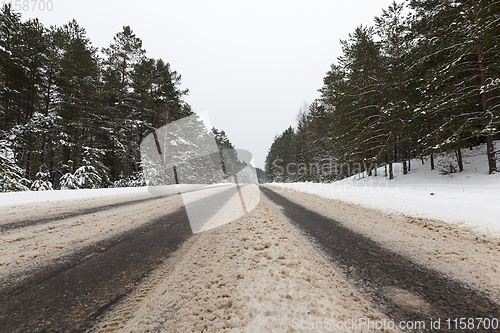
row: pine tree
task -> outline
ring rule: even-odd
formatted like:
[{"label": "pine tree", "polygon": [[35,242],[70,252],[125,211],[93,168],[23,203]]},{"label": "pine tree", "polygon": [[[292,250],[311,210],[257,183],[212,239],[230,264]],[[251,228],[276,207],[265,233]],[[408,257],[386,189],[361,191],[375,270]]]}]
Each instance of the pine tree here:
[{"label": "pine tree", "polygon": [[329,181],[335,179],[335,174],[331,172],[331,168],[335,162],[335,158],[330,149],[328,135],[330,131],[330,113],[326,111],[324,106],[317,100],[309,105],[305,104],[299,112],[297,127],[295,135],[295,161],[297,164],[297,181]]},{"label": "pine tree", "polygon": [[21,23],[21,14],[13,12],[10,4],[4,4],[0,16],[0,68],[1,82],[0,89],[2,105],[1,124],[1,129],[6,129],[13,124],[20,122],[19,110],[16,116],[15,109],[12,104],[19,98],[16,95],[21,68],[21,60],[19,34]]},{"label": "pine tree", "polygon": [[409,33],[409,27],[403,14],[404,4],[398,4],[394,1],[386,10],[384,9],[381,16],[375,18],[375,26],[376,32],[380,38],[381,54],[384,59],[385,69],[383,73],[384,95],[383,109],[385,126],[390,136],[388,142],[394,145],[387,149],[393,161],[403,161],[403,174],[408,172],[407,162],[410,158],[409,152],[411,148],[412,144],[411,140],[412,136],[411,111],[408,93],[408,87],[412,76],[409,70],[411,43],[411,37]]},{"label": "pine tree", "polygon": [[108,48],[104,48],[103,52],[106,56],[105,64],[107,73],[114,80],[108,83],[115,85],[110,87],[110,92],[114,94],[117,101],[116,110],[116,119],[123,117],[122,112],[127,112],[129,107],[129,89],[132,84],[133,69],[144,60],[145,50],[142,49],[142,40],[135,35],[129,26],[124,26],[123,31],[116,34],[114,38],[114,43]]},{"label": "pine tree", "polygon": [[416,12],[415,29],[419,34],[419,46],[424,57],[421,66],[428,70],[423,86],[424,94],[420,112],[425,113],[428,123],[436,124],[426,137],[426,145],[443,150],[460,149],[476,138],[483,138],[487,145],[488,164],[490,174],[496,170],[495,149],[493,145],[493,135],[499,132],[499,120],[498,83],[498,67],[500,59],[500,51],[498,41],[499,36],[497,27],[499,3],[484,1],[414,1],[410,4]]},{"label": "pine tree", "polygon": [[53,190],[53,187],[51,182],[50,181],[50,173],[45,166],[45,165],[40,166],[39,172],[36,175],[36,180],[32,182],[31,189],[33,191],[46,191]]},{"label": "pine tree", "polygon": [[62,163],[66,165],[71,158],[74,170],[66,170],[66,172],[73,172],[83,164],[82,157],[82,148],[90,137],[91,124],[95,100],[98,93],[99,68],[98,64],[97,51],[86,36],[85,29],[79,26],[74,20],[60,28],[59,33],[64,41],[57,77],[57,94],[58,100],[56,111],[62,119],[64,130],[62,157]]},{"label": "pine tree", "polygon": [[346,176],[353,172],[359,172],[363,170],[366,162],[371,163],[379,161],[384,154],[390,156],[388,162],[392,165],[393,157],[391,153],[391,143],[394,139],[388,119],[391,115],[385,107],[386,84],[383,71],[385,60],[382,56],[380,43],[374,41],[374,28],[361,26],[349,35],[349,40],[342,41],[343,54],[339,59],[339,65],[345,75],[345,82],[342,86],[343,90],[338,92],[340,99],[340,107],[336,106],[333,112],[334,148],[339,158],[339,162],[345,165],[355,163],[362,167],[349,170]]},{"label": "pine tree", "polygon": [[0,141],[0,192],[20,191],[24,191],[29,190],[30,181],[24,177],[25,171],[18,166],[13,152],[8,142],[4,141]]},{"label": "pine tree", "polygon": [[[104,49],[105,59],[100,59],[82,27],[74,20],[63,26],[46,28],[36,19],[21,22],[21,14],[13,12],[10,5],[4,5],[0,12],[0,139],[9,150],[2,158],[3,174],[6,190],[39,189],[97,187],[121,184],[143,185],[145,177],[141,170],[139,143],[153,130],[171,122],[193,115],[191,107],[182,99],[189,91],[181,88],[181,76],[171,68],[169,63],[162,60],[146,59],[141,40],[127,27],[117,34],[109,48]],[[191,181],[201,176],[197,175]]]},{"label": "pine tree", "polygon": [[265,161],[265,171],[269,182],[291,182],[295,181],[297,173],[295,159],[295,134],[293,129],[291,126],[280,135],[276,136],[270,148]]},{"label": "pine tree", "polygon": [[25,96],[22,98],[25,102],[25,118],[28,119],[32,117],[35,111],[39,111],[41,92],[42,78],[45,67],[47,61],[46,56],[47,39],[46,38],[46,28],[36,19],[25,21],[21,26],[20,36],[21,44],[21,52],[25,71],[24,75],[25,79],[24,85],[25,87],[24,92]]},{"label": "pine tree", "polygon": [[114,35],[114,42],[108,48],[104,48],[103,52],[106,57],[104,61],[104,91],[108,105],[106,113],[110,131],[109,143],[107,148],[108,152],[106,159],[110,169],[112,179],[117,179],[121,173],[126,177],[139,170],[139,150],[140,138],[138,141],[136,129],[137,124],[135,120],[137,103],[133,95],[133,85],[134,71],[145,60],[145,51],[142,47],[142,40],[135,35],[129,26],[125,26],[122,31]]}]

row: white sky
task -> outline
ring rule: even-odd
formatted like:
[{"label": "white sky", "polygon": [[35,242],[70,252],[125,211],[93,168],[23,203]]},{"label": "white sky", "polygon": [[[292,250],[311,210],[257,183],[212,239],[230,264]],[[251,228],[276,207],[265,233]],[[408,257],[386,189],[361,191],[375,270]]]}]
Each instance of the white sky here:
[{"label": "white sky", "polygon": [[304,101],[311,102],[320,95],[316,90],[322,87],[322,78],[341,53],[339,39],[346,39],[358,24],[373,25],[373,17],[381,14],[382,8],[386,8],[393,0],[317,0],[299,1],[293,0],[211,1],[193,0],[141,1],[53,0],[52,12],[38,10],[22,12],[24,20],[30,17],[38,17],[44,25],[63,25],[74,18],[86,30],[95,47],[107,47],[113,40],[113,36],[128,24],[141,40],[149,58],[160,58],[170,63],[172,68],[182,75],[182,88],[189,88],[190,92],[186,99],[195,112],[207,112],[214,127],[225,131],[236,148],[252,151],[256,166],[263,168],[265,157],[274,137],[291,125],[295,127],[295,116]]}]

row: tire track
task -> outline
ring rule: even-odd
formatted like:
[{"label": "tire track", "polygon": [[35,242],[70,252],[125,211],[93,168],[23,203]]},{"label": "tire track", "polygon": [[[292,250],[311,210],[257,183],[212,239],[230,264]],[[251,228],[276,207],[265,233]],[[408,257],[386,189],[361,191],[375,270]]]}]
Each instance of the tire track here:
[{"label": "tire track", "polygon": [[[179,210],[144,223],[136,228],[95,243],[69,255],[62,261],[53,262],[41,269],[33,272],[19,285],[0,289],[0,332],[13,332],[83,331],[111,307],[122,299],[153,270],[165,260],[193,235],[186,211],[184,207]],[[195,200],[191,205],[202,210],[208,219],[220,209],[220,203],[226,202],[235,193],[232,188]],[[202,209],[208,204],[208,209]]]},{"label": "tire track", "polygon": [[[151,201],[163,199],[177,195],[181,193],[189,193],[207,189],[195,189],[193,190],[184,191],[178,192],[181,190],[164,195],[157,195],[153,197],[122,202],[106,205],[88,208],[57,214],[47,217],[35,217],[2,224],[0,224],[0,232],[32,226],[50,223],[68,219],[80,216],[87,215],[109,210],[121,208],[127,206],[136,205]],[[213,186],[208,189],[218,188],[222,186]]]},{"label": "tire track", "polygon": [[[428,268],[413,262],[402,256],[384,248],[374,241],[345,227],[340,223],[311,211],[286,199],[282,196],[267,188],[261,187],[264,194],[271,200],[283,208],[283,214],[306,235],[319,245],[319,246],[342,271],[354,286],[372,298],[385,313],[395,320],[401,321],[405,320],[424,321],[428,323],[431,318],[445,320],[449,318],[500,318],[500,306],[481,293]],[[473,332],[488,331],[480,327]],[[433,330],[426,326],[426,332]]]},{"label": "tire track", "polygon": [[192,235],[185,209],[181,209],[173,213],[166,215],[118,237],[100,242],[75,255],[69,264],[58,267],[45,269],[29,278],[22,286],[0,292],[0,331],[7,332],[81,331],[92,321],[113,304],[117,302],[152,270],[161,263],[185,241]]},{"label": "tire track", "polygon": [[91,214],[108,210],[120,208],[126,206],[135,205],[150,201],[162,199],[177,195],[177,192],[172,194],[166,195],[149,198],[134,200],[101,206],[88,208],[54,215],[49,217],[36,218],[32,218],[8,223],[0,225],[0,232],[32,226],[49,223],[55,222],[83,215]]}]

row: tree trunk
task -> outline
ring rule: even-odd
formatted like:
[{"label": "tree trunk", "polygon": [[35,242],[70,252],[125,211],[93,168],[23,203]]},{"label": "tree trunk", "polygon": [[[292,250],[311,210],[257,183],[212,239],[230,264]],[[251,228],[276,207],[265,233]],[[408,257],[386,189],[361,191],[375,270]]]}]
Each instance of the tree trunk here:
[{"label": "tree trunk", "polygon": [[434,160],[434,156],[432,152],[430,155],[430,160],[431,170],[434,170],[435,169]]},{"label": "tree trunk", "polygon": [[[486,137],[489,174],[497,171],[496,165],[496,161],[494,149],[493,138],[491,134],[488,134]],[[478,42],[476,45],[477,51],[478,67],[480,82],[481,87],[486,85],[486,74],[484,66],[484,55],[482,45]],[[487,100],[487,92],[483,91],[481,94],[481,102],[483,111],[488,118],[494,117],[488,109]],[[478,26],[479,19],[476,7],[473,7],[474,11],[474,22],[476,26],[476,33],[479,37],[480,33]]]},{"label": "tree trunk", "polygon": [[121,115],[122,106],[124,94],[125,87],[126,71],[127,67],[126,56],[125,54],[123,58],[122,71],[121,84],[119,97],[118,108],[117,120],[120,119]]},{"label": "tree trunk", "polygon": [[67,146],[65,144],[63,147],[63,165],[64,165],[63,169],[63,173],[65,174],[69,172],[67,165],[68,165],[69,157],[69,150]]},{"label": "tree trunk", "polygon": [[457,160],[457,161],[459,168],[459,172],[463,172],[463,163],[461,151],[460,149],[457,149],[455,152]]},{"label": "tree trunk", "polygon": [[29,118],[31,119],[33,117],[35,100],[35,81],[34,74],[31,74],[30,81],[30,93],[31,91],[30,98],[30,103]]},{"label": "tree trunk", "polygon": [[497,171],[495,154],[495,150],[492,135],[488,135],[486,138],[487,148],[487,154],[489,170],[489,174],[491,174]]},{"label": "tree trunk", "polygon": [[400,137],[396,135],[393,146],[393,150],[391,158],[391,162],[397,162],[398,160],[398,156],[399,152],[397,143],[399,138]]},{"label": "tree trunk", "polygon": [[397,155],[397,144],[395,143],[394,142],[393,147],[394,149],[392,150],[390,155],[389,156],[389,180],[391,180],[394,178],[393,169],[393,164]]},{"label": "tree trunk", "polygon": [[21,111],[22,113],[21,106],[21,96],[19,93],[17,100],[17,125],[20,125],[21,123]]},{"label": "tree trunk", "polygon": [[50,72],[48,79],[48,82],[46,99],[45,116],[48,116],[49,113],[50,101],[51,88],[52,78],[53,72],[52,74],[52,69],[51,67]]},{"label": "tree trunk", "polygon": [[31,169],[31,165],[32,165],[31,161],[32,157],[32,152],[28,152],[27,154],[26,169],[26,178],[30,179]]},{"label": "tree trunk", "polygon": [[[9,107],[10,109],[9,103],[10,95],[9,97],[10,72],[9,68],[10,64],[10,59],[8,51],[7,54],[7,58],[5,64],[5,75],[4,84],[6,89],[5,96],[4,105],[5,117],[8,118],[10,112]],[[10,44],[8,41],[6,47],[9,51],[10,49]]]},{"label": "tree trunk", "polygon": [[404,140],[402,146],[402,150],[403,168],[403,173],[405,176],[408,172],[406,150],[406,145]]},{"label": "tree trunk", "polygon": [[388,175],[387,165],[389,164],[389,155],[390,154],[386,153],[386,164],[384,166],[385,177],[389,176]]}]

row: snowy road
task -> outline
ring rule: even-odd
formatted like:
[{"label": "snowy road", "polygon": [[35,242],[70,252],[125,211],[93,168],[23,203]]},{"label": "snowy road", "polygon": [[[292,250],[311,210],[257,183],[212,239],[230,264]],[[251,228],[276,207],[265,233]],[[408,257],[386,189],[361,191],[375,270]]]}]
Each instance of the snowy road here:
[{"label": "snowy road", "polygon": [[282,208],[283,212],[289,219],[296,226],[322,250],[335,265],[339,269],[348,277],[348,281],[374,300],[378,308],[382,308],[391,318],[403,318],[415,321],[425,321],[431,318],[440,318],[444,321],[448,318],[497,318],[500,314],[500,305],[486,297],[482,293],[467,286],[453,278],[449,278],[433,268],[408,259],[406,255],[399,254],[364,235],[354,231],[345,225],[307,209],[289,200],[268,188],[262,188],[265,195]]},{"label": "snowy road", "polygon": [[[56,234],[33,235],[33,241],[41,248],[42,237],[52,243],[61,238],[73,238],[64,245],[55,245],[48,249],[50,245],[46,243],[45,252],[38,256],[32,248],[21,247],[15,252],[16,262],[30,256],[21,267],[31,267],[32,258],[40,258],[37,269],[28,268],[22,281],[15,284],[11,282],[0,293],[2,300],[0,308],[0,332],[21,332],[45,329],[63,331],[84,327],[91,318],[126,294],[144,275],[155,267],[192,234],[184,211],[179,209],[171,213],[148,213],[148,208],[152,208],[151,204],[164,203],[168,199],[159,199],[145,204],[138,204],[110,212],[108,216],[99,215],[87,222],[88,217],[82,216],[82,225],[103,221],[103,225],[88,227],[113,234],[101,237],[87,230],[71,230],[79,228],[79,225],[68,225],[68,221],[61,221],[46,228]],[[132,207],[139,208],[137,218],[132,215]],[[117,225],[121,221],[127,221],[131,226]],[[122,231],[112,230],[113,226]],[[140,221],[144,221],[139,225],[133,226]],[[110,229],[106,230],[106,222]],[[75,246],[76,242],[82,245]],[[60,246],[63,252],[58,251]]]},{"label": "snowy road", "polygon": [[[193,236],[180,196],[173,193],[157,198],[148,193],[44,203],[0,208],[3,218],[0,227],[0,278],[1,282],[0,331],[18,331],[53,330],[197,332],[201,331],[292,332],[302,324],[369,319],[375,322],[386,320],[425,320],[431,317],[470,316],[499,317],[500,281],[497,272],[500,267],[500,253],[498,239],[486,239],[438,221],[406,218],[293,191],[276,194],[271,187],[262,189],[266,196],[252,212],[234,222]],[[372,331],[362,327],[343,331]],[[318,331],[334,331],[325,326]],[[221,189],[212,193],[228,193]]]}]

